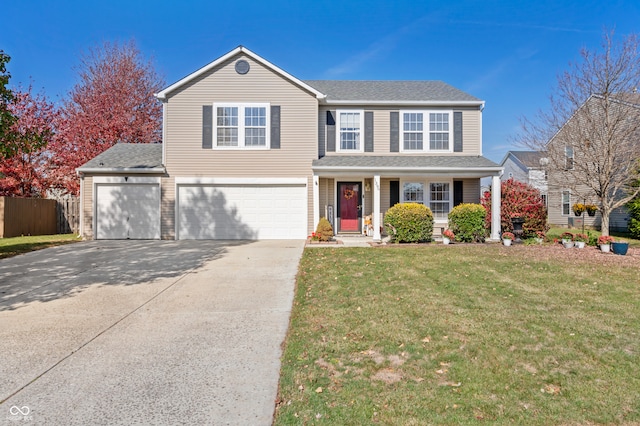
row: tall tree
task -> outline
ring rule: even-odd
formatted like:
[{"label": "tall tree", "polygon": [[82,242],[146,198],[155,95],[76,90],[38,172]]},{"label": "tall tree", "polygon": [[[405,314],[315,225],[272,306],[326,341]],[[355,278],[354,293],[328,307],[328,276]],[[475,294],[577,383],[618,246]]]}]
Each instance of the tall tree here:
[{"label": "tall tree", "polygon": [[32,88],[30,85],[27,90],[17,89],[12,95],[12,100],[7,109],[15,119],[8,131],[11,133],[12,146],[10,155],[0,161],[0,196],[10,196],[39,197],[44,196],[48,187],[48,177],[47,164],[50,156],[45,147],[53,139],[58,113],[56,107],[40,94],[32,95]]},{"label": "tall tree", "polygon": [[638,36],[634,34],[625,37],[618,41],[612,31],[604,33],[600,50],[593,52],[586,49],[581,50],[581,61],[569,65],[569,70],[558,76],[557,91],[550,98],[551,108],[547,111],[542,111],[532,120],[524,119],[520,141],[530,147],[547,153],[549,174],[549,187],[556,190],[569,189],[576,200],[598,203],[602,218],[602,231],[605,236],[609,234],[609,219],[613,210],[624,205],[640,192],[640,187],[633,184],[639,179],[640,140],[640,95],[636,92],[640,84],[640,61]]},{"label": "tall tree", "polygon": [[13,101],[13,93],[7,86],[11,76],[5,67],[10,61],[10,56],[4,53],[4,51],[0,50],[0,158],[10,156],[15,153],[15,148],[13,142],[14,136],[11,129],[16,120],[9,107]]},{"label": "tall tree", "polygon": [[52,172],[58,186],[72,193],[79,192],[79,183],[74,169],[119,142],[134,143],[152,143],[161,141],[162,105],[152,96],[164,86],[164,81],[156,72],[150,61],[145,61],[134,41],[123,44],[110,43],[91,49],[83,55],[79,69],[79,82],[72,90],[62,109],[62,115],[59,135],[52,147],[54,154],[51,162]]}]

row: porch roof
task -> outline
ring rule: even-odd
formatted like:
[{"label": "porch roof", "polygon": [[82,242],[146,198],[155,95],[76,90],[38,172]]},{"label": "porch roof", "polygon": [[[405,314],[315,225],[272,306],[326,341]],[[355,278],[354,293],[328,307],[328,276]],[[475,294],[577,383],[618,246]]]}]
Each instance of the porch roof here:
[{"label": "porch roof", "polygon": [[118,143],[95,157],[75,170],[79,173],[152,173],[165,173],[166,171],[162,163],[162,144],[148,144]]},{"label": "porch roof", "polygon": [[482,177],[499,175],[503,169],[500,165],[482,156],[438,155],[408,155],[387,155],[383,156],[363,155],[358,156],[346,155],[336,155],[326,156],[312,162],[312,168],[315,175],[324,176],[339,174],[366,174],[386,176],[416,175],[420,174],[429,175],[445,175],[461,177]]}]

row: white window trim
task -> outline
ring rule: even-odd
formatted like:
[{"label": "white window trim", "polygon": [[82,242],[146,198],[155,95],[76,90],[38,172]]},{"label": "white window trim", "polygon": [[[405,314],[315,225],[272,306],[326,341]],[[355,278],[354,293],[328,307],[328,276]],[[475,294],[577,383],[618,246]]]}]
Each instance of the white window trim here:
[{"label": "white window trim", "polygon": [[[405,183],[419,183],[423,185],[423,204],[431,209],[431,198],[430,183],[445,183],[449,184],[449,213],[453,207],[453,180],[451,179],[400,179],[400,198],[402,203],[413,202],[413,201],[405,199],[404,186]],[[438,218],[434,216],[434,220],[437,222],[447,222],[449,218]]]},{"label": "white window trim", "polygon": [[[365,137],[364,120],[364,110],[358,109],[340,109],[336,111],[336,152],[353,153],[364,152]],[[341,113],[360,113],[360,144],[359,149],[341,149],[341,126],[340,117]]]},{"label": "white window trim", "polygon": [[[454,141],[453,140],[453,110],[400,110],[399,119],[399,136],[400,152],[413,153],[422,153],[426,152],[437,153],[452,153]],[[446,113],[449,117],[449,149],[445,150],[430,150],[430,120],[429,113]],[[423,113],[423,150],[405,149],[404,146],[404,113]]]},{"label": "white window trim", "polygon": [[[266,150],[270,149],[270,135],[271,131],[270,118],[270,103],[240,103],[227,102],[223,103],[213,103],[213,124],[212,128],[213,136],[213,149],[220,150]],[[217,107],[238,107],[238,146],[218,146],[217,139],[217,131],[218,127],[217,122]],[[245,146],[245,126],[244,122],[245,116],[245,107],[260,107],[265,108],[266,116],[265,139],[265,146]]]}]

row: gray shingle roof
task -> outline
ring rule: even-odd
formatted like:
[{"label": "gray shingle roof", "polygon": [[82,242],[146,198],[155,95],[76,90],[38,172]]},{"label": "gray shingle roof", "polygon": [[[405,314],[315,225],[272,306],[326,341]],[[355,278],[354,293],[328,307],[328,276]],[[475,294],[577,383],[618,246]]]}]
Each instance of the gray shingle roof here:
[{"label": "gray shingle roof", "polygon": [[485,157],[479,156],[442,155],[434,156],[398,155],[375,156],[365,155],[359,156],[355,156],[333,155],[335,156],[326,156],[318,160],[314,160],[312,166],[314,169],[319,168],[351,168],[384,169],[395,168],[400,170],[405,169],[467,169],[471,168],[476,169],[480,168],[495,169],[500,169],[499,165]]},{"label": "gray shingle roof", "polygon": [[538,151],[510,151],[510,153],[520,161],[524,165],[529,168],[537,168],[541,167],[540,163],[540,159],[547,155],[543,153]]},{"label": "gray shingle roof", "polygon": [[308,80],[304,82],[327,95],[327,102],[336,101],[357,101],[398,102],[443,102],[452,101],[475,102],[481,103],[481,100],[441,81],[369,81],[347,80]]},{"label": "gray shingle roof", "polygon": [[96,171],[102,169],[106,171],[113,171],[114,169],[139,170],[143,171],[147,169],[164,169],[162,162],[162,144],[136,144],[118,143],[78,168],[79,171],[88,170]]}]

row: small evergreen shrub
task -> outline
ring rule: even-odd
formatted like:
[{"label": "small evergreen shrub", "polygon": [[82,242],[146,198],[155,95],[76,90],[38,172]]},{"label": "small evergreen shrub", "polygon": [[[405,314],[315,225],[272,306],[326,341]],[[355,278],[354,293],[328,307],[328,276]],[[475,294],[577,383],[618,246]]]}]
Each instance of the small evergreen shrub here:
[{"label": "small evergreen shrub", "polygon": [[640,239],[640,197],[636,197],[627,204],[627,207],[629,211],[630,219],[628,227],[630,233],[633,238]]},{"label": "small evergreen shrub", "polygon": [[386,232],[391,238],[391,242],[404,243],[413,243],[431,241],[432,237],[434,220],[433,215],[430,209],[422,204],[414,203],[399,203],[389,209],[386,213],[384,217]]},{"label": "small evergreen shrub", "polygon": [[323,216],[319,221],[316,229],[315,236],[321,241],[327,241],[331,240],[334,234],[332,226],[330,222]]},{"label": "small evergreen shrub", "polygon": [[467,242],[484,242],[487,231],[485,227],[486,210],[481,204],[463,203],[453,208],[448,216],[450,229],[454,232],[458,241]]}]

